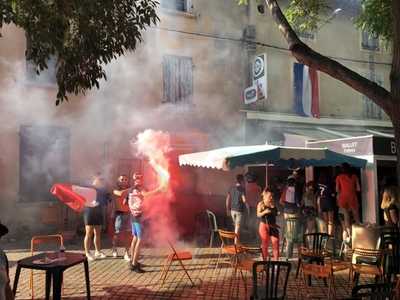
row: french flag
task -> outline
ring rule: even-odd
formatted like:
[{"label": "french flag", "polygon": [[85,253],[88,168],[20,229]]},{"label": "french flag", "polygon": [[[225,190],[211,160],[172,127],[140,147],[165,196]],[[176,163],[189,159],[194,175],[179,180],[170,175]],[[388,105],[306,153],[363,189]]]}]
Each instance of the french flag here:
[{"label": "french flag", "polygon": [[309,117],[320,118],[319,103],[319,88],[318,75],[316,70],[308,67],[308,66],[298,63],[294,63],[293,69],[294,79],[294,109],[297,114],[302,116]]},{"label": "french flag", "polygon": [[97,191],[93,188],[61,183],[56,183],[51,188],[50,192],[62,202],[68,206],[75,211],[80,212],[86,207],[94,207],[98,205],[96,200],[97,196]]}]

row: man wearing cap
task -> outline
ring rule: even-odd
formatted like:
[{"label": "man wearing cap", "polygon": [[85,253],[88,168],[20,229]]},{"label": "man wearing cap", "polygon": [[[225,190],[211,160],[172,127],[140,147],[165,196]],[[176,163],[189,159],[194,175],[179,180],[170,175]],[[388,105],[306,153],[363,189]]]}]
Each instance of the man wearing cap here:
[{"label": "man wearing cap", "polygon": [[[0,299],[10,300],[14,299],[14,296],[11,289],[10,284],[9,271],[9,267],[8,260],[6,255],[2,249],[0,249]],[[8,228],[2,224],[0,222],[0,238],[6,234],[8,233]]]}]

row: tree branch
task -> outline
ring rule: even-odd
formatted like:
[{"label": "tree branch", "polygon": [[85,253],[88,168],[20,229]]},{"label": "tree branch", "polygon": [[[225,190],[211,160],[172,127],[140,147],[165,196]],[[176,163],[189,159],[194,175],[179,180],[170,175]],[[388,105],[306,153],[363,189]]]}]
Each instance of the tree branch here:
[{"label": "tree branch", "polygon": [[289,49],[294,57],[300,62],[312,68],[319,70],[344,83],[351,87],[355,90],[365,95],[379,106],[390,116],[392,116],[393,99],[391,93],[374,82],[362,76],[346,67],[338,62],[319,53],[313,50],[301,41],[286,19],[279,6],[276,0],[265,0],[266,3],[279,29],[282,33],[288,43]]}]

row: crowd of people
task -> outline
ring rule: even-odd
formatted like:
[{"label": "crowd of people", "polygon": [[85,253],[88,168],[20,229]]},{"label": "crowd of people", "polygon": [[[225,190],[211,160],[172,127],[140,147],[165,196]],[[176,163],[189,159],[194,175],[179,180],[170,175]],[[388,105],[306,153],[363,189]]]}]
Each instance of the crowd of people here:
[{"label": "crowd of people", "polygon": [[[240,174],[236,176],[236,183],[229,191],[226,198],[226,207],[228,215],[231,216],[234,226],[234,230],[239,239],[243,224],[247,225],[247,230],[256,232],[254,224],[258,224],[258,233],[261,244],[263,259],[269,259],[269,245],[272,244],[272,259],[276,260],[280,257],[279,248],[279,241],[282,234],[286,237],[286,247],[285,251],[287,260],[293,256],[293,236],[298,234],[301,238],[303,233],[324,232],[329,234],[332,238],[339,237],[337,232],[342,232],[341,239],[350,244],[352,224],[360,224],[359,207],[359,194],[361,190],[359,181],[349,165],[345,163],[341,166],[340,172],[336,177],[330,176],[328,172],[320,171],[315,181],[305,181],[299,169],[294,170],[285,181],[270,187],[266,187],[262,192],[259,186],[257,198],[256,213],[253,214],[250,205],[249,196],[254,199],[255,188],[251,185],[255,182],[254,177],[246,183],[245,176]],[[398,226],[400,205],[397,186],[387,186],[383,189],[381,207],[385,223],[391,226]],[[278,225],[277,218],[278,214],[283,217],[283,229]],[[250,185],[251,193],[247,192]]]},{"label": "crowd of people", "polygon": [[[96,191],[96,195],[94,201],[91,197],[87,197],[83,214],[85,228],[84,247],[85,255],[89,261],[106,258],[106,256],[101,250],[101,230],[105,225],[105,216],[106,210],[103,208],[111,202],[112,212],[112,218],[114,222],[114,230],[112,240],[112,257],[118,258],[117,246],[121,246],[126,249],[123,258],[129,262],[129,266],[132,271],[139,273],[145,272],[140,264],[139,259],[143,235],[143,202],[151,195],[159,192],[163,187],[161,186],[152,191],[144,191],[142,183],[142,175],[138,173],[134,173],[132,179],[133,184],[130,187],[128,175],[119,175],[116,186],[111,195],[107,191],[104,179],[100,175],[95,177],[90,187]],[[130,246],[127,245],[123,238],[126,231],[132,234]],[[95,251],[93,256],[90,250],[93,239]]]}]

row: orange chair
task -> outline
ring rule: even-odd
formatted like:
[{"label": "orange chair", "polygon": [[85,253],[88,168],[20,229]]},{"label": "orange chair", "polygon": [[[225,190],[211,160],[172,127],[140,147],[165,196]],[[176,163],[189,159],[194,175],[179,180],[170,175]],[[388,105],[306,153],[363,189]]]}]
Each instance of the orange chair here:
[{"label": "orange chair", "polygon": [[[54,244],[58,246],[57,251],[60,247],[64,247],[64,240],[62,235],[60,234],[57,234],[53,235],[33,236],[31,240],[31,256],[32,256],[39,250],[38,246],[42,244]],[[32,269],[30,277],[30,287],[31,291],[32,299],[34,299],[34,295],[33,280],[34,274]]]},{"label": "orange chair", "polygon": [[162,284],[160,285],[163,285],[166,279],[171,266],[173,262],[178,261],[179,265],[181,266],[192,285],[193,288],[195,285],[194,281],[193,281],[183,263],[183,261],[192,260],[192,256],[191,252],[187,251],[183,251],[177,252],[174,247],[170,241],[168,241],[169,247],[171,248],[172,252],[167,257],[164,264],[161,274],[160,279],[162,280]]},{"label": "orange chair", "polygon": [[262,249],[258,247],[248,247],[240,244],[240,242],[235,243],[235,241],[238,241],[238,235],[234,232],[222,230],[218,230],[219,235],[221,240],[221,246],[219,255],[216,266],[213,272],[217,269],[220,258],[223,254],[227,255],[229,258],[231,266],[234,271],[234,278],[236,276],[238,269],[245,286],[245,293],[247,297],[247,287],[246,280],[243,274],[243,271],[252,272],[253,270],[253,265],[256,260],[250,257],[250,254],[255,254],[260,255]]}]

